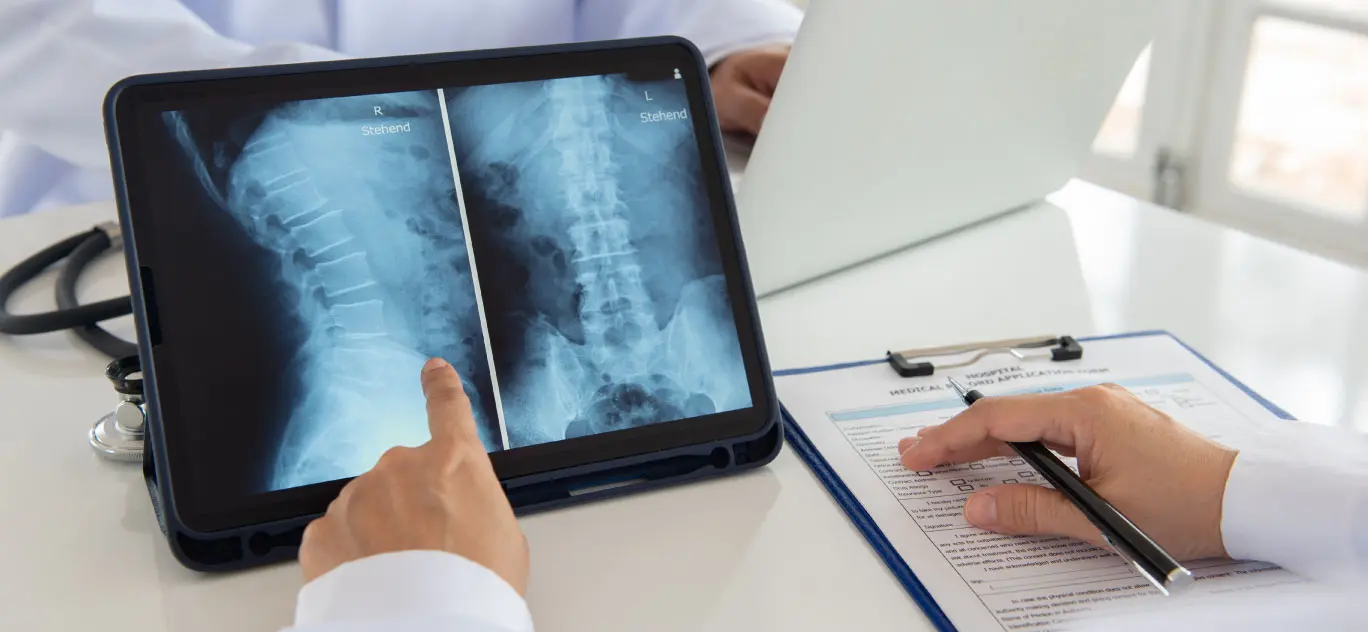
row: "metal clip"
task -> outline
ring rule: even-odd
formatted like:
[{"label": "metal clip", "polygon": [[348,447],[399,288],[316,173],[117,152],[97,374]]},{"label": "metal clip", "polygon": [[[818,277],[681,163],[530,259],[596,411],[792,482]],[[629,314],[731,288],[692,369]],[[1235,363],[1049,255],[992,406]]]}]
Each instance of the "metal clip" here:
[{"label": "metal clip", "polygon": [[[1073,337],[1065,335],[1042,337],[1009,339],[986,342],[887,352],[888,363],[903,377],[916,377],[933,375],[937,368],[944,369],[969,366],[989,355],[998,354],[1009,354],[1020,360],[1032,360],[1047,359],[1053,361],[1075,360],[1082,358],[1083,348]],[[931,358],[961,355],[970,353],[974,354],[958,361],[933,364]]]}]

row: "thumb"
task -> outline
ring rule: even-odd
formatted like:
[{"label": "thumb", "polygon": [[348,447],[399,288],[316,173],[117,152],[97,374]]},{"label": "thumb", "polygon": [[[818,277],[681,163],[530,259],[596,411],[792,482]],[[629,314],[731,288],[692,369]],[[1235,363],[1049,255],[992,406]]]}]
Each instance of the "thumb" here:
[{"label": "thumb", "polygon": [[1068,499],[1055,490],[1031,484],[1010,484],[991,487],[970,496],[965,505],[965,517],[973,526],[1000,533],[1018,535],[1054,535],[1071,537],[1097,544],[1103,543],[1100,533]]},{"label": "thumb", "polygon": [[426,398],[426,408],[432,440],[448,442],[478,441],[471,405],[460,379],[454,368],[442,358],[432,358],[423,367],[421,377],[422,390]]}]

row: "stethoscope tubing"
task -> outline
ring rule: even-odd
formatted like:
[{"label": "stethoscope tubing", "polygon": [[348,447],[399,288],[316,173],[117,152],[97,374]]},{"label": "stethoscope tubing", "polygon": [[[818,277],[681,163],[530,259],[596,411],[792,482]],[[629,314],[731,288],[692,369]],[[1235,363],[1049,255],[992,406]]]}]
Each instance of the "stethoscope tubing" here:
[{"label": "stethoscope tubing", "polygon": [[[75,282],[84,266],[111,245],[111,235],[105,228],[97,227],[53,244],[21,262],[0,277],[0,333],[12,335],[31,335],[84,327],[131,313],[131,299],[126,296],[80,306],[75,300]],[[75,267],[70,260],[60,280],[66,283],[59,283],[57,293],[59,302],[66,298],[72,299],[71,306],[46,313],[18,315],[10,313],[6,306],[11,296],[21,287],[50,267],[79,250],[85,258]]]},{"label": "stethoscope tubing", "polygon": [[[86,267],[113,244],[108,234],[97,229],[95,233],[75,247],[67,257],[66,265],[61,269],[55,287],[55,300],[60,311],[84,309],[75,295],[79,278]],[[73,333],[93,348],[114,359],[137,356],[138,350],[136,344],[123,340],[96,324],[90,323],[72,328]],[[121,306],[128,308],[125,314],[132,311],[129,296],[107,301],[111,303],[122,302]]]},{"label": "stethoscope tubing", "polygon": [[[78,301],[76,290],[81,273],[100,255],[121,240],[117,225],[105,224],[55,243],[27,258],[0,276],[0,334],[33,335],[70,329],[79,338],[93,348],[114,359],[104,371],[120,399],[119,406],[96,421],[88,434],[88,443],[97,454],[117,461],[140,461],[145,447],[145,419],[142,380],[134,376],[141,372],[137,346],[114,335],[97,324],[102,321],[131,314],[131,298],[126,296],[83,305]],[[54,288],[58,310],[43,313],[16,315],[6,310],[9,299],[20,288],[65,258]]]}]

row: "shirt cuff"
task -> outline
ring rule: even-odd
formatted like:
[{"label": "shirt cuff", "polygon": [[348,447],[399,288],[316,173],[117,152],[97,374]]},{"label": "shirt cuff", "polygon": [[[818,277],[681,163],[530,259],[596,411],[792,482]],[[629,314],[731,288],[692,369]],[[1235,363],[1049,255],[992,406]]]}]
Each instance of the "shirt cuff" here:
[{"label": "shirt cuff", "polygon": [[717,46],[702,50],[707,67],[711,69],[722,60],[735,53],[754,48],[782,44],[793,44],[796,32],[796,28],[794,32],[779,32],[770,34],[758,35],[743,41],[730,43],[724,46]]},{"label": "shirt cuff", "polygon": [[1354,535],[1354,525],[1362,506],[1361,480],[1350,474],[1267,454],[1246,453],[1242,451],[1234,462],[1224,492],[1221,527],[1225,548],[1231,558],[1271,562],[1305,577],[1328,581],[1340,581],[1358,577],[1360,562]]},{"label": "shirt cuff", "polygon": [[532,631],[532,620],[525,601],[508,583],[492,571],[459,555],[437,551],[402,551],[372,556],[346,563],[306,584],[299,592],[295,618],[295,627],[334,623],[356,624],[369,621],[380,622],[402,619],[446,619],[466,621],[508,631]]},{"label": "shirt cuff", "polygon": [[744,2],[733,0],[726,4],[725,10],[720,7],[714,9],[712,19],[719,19],[725,15],[726,26],[709,23],[710,28],[704,28],[699,24],[686,25],[679,34],[690,39],[698,46],[709,68],[732,54],[749,49],[778,44],[793,44],[804,16],[799,9],[786,0],[750,0]]}]

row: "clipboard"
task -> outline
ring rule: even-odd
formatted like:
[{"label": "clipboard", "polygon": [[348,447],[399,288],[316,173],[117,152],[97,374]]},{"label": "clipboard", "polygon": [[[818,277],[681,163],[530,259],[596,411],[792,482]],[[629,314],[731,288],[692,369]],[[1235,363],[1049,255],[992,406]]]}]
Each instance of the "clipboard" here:
[{"label": "clipboard", "polygon": [[[780,406],[786,440],[809,467],[903,587],[939,632],[958,632],[947,615],[892,544],[882,530],[810,440],[786,408]],[[932,375],[924,366],[911,376],[905,375],[899,365],[911,366],[953,353],[1006,352],[1002,349],[1057,349],[1068,348],[1071,355],[1077,346],[1078,356],[1069,359],[1081,358],[1085,343],[1117,339],[1162,336],[1170,338],[1229,382],[1280,419],[1294,421],[1294,417],[1241,382],[1171,333],[1161,329],[1075,339],[1069,336],[1045,337],[960,345],[923,350],[920,356],[906,352],[889,352],[885,358],[806,368],[776,371],[775,377],[815,373],[886,363],[904,377]],[[1029,347],[1017,346],[1024,341],[1041,341],[1054,337],[1055,343]],[[1068,359],[1056,359],[1041,353],[1035,359],[1064,362]],[[968,364],[941,364],[941,368],[964,366]]]}]

